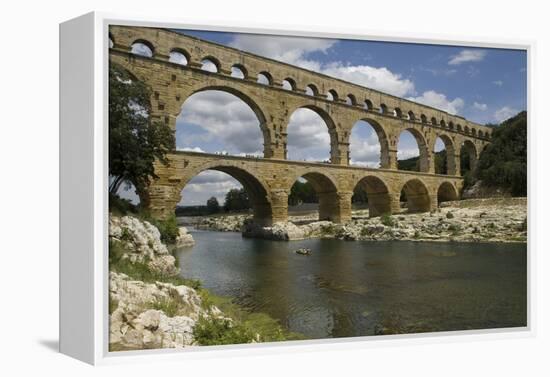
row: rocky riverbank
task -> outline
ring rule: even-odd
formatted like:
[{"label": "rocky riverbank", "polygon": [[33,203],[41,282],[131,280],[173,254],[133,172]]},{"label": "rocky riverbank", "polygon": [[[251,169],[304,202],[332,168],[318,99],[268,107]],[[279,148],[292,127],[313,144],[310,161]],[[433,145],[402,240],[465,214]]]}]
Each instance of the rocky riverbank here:
[{"label": "rocky riverbank", "polygon": [[[109,264],[110,268],[109,291],[109,346],[111,351],[162,348],[179,348],[198,345],[233,344],[264,341],[285,340],[296,335],[286,333],[274,319],[258,313],[254,313],[254,318],[227,299],[215,296],[199,286],[200,282],[182,279],[179,275],[180,270],[176,259],[162,241],[159,230],[148,222],[132,216],[119,217],[111,215],[109,230]],[[176,242],[178,246],[189,246],[195,243],[192,236],[181,226]]]},{"label": "rocky riverbank", "polygon": [[445,203],[435,212],[414,214],[404,213],[373,218],[368,218],[368,210],[353,211],[352,221],[346,225],[337,224],[327,221],[315,221],[316,214],[289,217],[289,222],[275,224],[271,227],[259,227],[252,224],[250,216],[240,215],[233,216],[229,215],[203,218],[197,222],[197,227],[202,229],[244,232],[244,236],[265,238],[277,240],[294,240],[312,238],[333,238],[347,240],[394,240],[478,242],[527,242],[527,198],[495,198],[493,199],[472,199]]}]

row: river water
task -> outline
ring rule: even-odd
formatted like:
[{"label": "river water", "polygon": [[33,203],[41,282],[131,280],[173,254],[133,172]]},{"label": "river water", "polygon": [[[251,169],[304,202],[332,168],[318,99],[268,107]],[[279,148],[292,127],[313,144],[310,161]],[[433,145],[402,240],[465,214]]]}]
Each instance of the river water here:
[{"label": "river water", "polygon": [[[526,244],[452,243],[389,241],[349,241],[316,239],[286,242],[242,238],[240,233],[231,233],[191,230],[197,245],[178,250],[183,277],[201,280],[204,287],[219,295],[233,297],[236,302],[252,311],[264,312],[279,320],[288,330],[300,333],[309,339],[371,335],[382,333],[408,333],[526,326],[527,311],[527,271]],[[299,247],[312,248],[312,255],[306,256],[293,253]]]}]

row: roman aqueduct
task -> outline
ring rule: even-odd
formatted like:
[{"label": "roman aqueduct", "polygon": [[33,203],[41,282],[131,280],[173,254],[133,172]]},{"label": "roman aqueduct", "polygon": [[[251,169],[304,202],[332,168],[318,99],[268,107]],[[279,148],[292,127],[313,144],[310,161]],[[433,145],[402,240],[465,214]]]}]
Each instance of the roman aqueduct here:
[{"label": "roman aqueduct", "polygon": [[[300,176],[312,183],[319,197],[319,218],[345,223],[351,219],[351,199],[355,186],[360,185],[367,191],[370,216],[399,211],[401,190],[405,190],[409,211],[429,211],[435,209],[440,201],[458,199],[463,183],[460,173],[460,151],[463,147],[468,152],[470,169],[474,167],[480,152],[490,142],[492,129],[437,109],[301,68],[218,44],[163,29],[125,26],[111,26],[109,32],[109,59],[152,88],[150,119],[166,123],[175,131],[177,118],[186,99],[196,93],[208,90],[225,91],[238,97],[251,107],[259,120],[264,141],[262,158],[255,158],[175,151],[169,155],[169,165],[156,164],[156,173],[159,177],[148,189],[150,211],[156,216],[163,217],[173,212],[181,197],[182,188],[195,176],[204,170],[217,170],[227,173],[239,181],[248,192],[253,207],[254,221],[266,226],[287,219],[288,197],[291,187]],[[300,107],[315,111],[327,124],[331,142],[330,159],[328,163],[287,160],[287,127],[291,114]],[[369,121],[379,138],[381,153],[380,169],[349,166],[349,150],[351,129],[358,120]],[[410,130],[419,145],[420,172],[397,170],[397,141],[402,130]],[[438,137],[445,143],[447,174],[434,174],[434,145]],[[137,43],[145,45],[150,51],[150,57],[132,54],[132,46]],[[215,72],[205,71],[201,65],[205,59],[215,65]],[[185,58],[179,62],[171,61],[170,56],[175,53]],[[230,74],[235,67],[242,73],[239,78]]]}]

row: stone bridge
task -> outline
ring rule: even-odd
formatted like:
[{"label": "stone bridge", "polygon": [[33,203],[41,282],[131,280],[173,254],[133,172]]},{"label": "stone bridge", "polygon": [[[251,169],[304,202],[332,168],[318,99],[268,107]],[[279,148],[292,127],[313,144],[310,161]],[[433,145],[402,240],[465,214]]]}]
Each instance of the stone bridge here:
[{"label": "stone bridge", "polygon": [[[224,91],[233,94],[249,105],[258,118],[263,136],[263,158],[253,158],[175,151],[169,155],[170,166],[156,165],[156,172],[159,177],[148,189],[149,206],[154,215],[163,217],[172,212],[181,198],[181,190],[190,179],[204,170],[219,170],[232,176],[244,186],[252,200],[255,221],[266,225],[287,219],[287,198],[293,183],[300,177],[306,178],[316,189],[320,202],[320,218],[340,222],[351,220],[351,194],[358,184],[366,189],[371,216],[398,211],[401,191],[405,191],[410,211],[430,211],[438,205],[438,201],[458,198],[464,180],[460,177],[460,152],[462,147],[468,153],[470,169],[474,167],[481,151],[490,141],[492,129],[437,109],[321,74],[232,48],[163,29],[125,26],[111,26],[109,32],[110,47],[109,60],[123,67],[138,80],[145,82],[152,90],[150,114],[152,121],[164,122],[175,131],[177,118],[186,99],[196,93],[208,90]],[[311,163],[287,160],[287,126],[293,112],[301,107],[313,110],[326,122],[331,142],[330,163]],[[374,128],[380,143],[381,154],[380,169],[349,166],[350,131],[359,120],[367,121]],[[420,172],[397,171],[397,143],[403,130],[410,131],[418,143]],[[447,159],[447,172],[443,175],[434,173],[434,145],[438,137],[444,142]],[[132,47],[137,43],[146,46],[151,56],[132,54]],[[213,72],[204,70],[204,60],[215,66]],[[172,58],[175,53],[180,57],[177,61]]]}]

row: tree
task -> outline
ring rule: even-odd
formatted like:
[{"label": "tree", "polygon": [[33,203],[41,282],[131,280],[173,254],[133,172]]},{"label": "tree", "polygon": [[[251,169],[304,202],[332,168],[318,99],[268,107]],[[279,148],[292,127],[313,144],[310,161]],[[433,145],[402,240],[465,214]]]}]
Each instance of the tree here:
[{"label": "tree", "polygon": [[251,208],[250,203],[248,195],[244,189],[245,188],[235,189],[230,190],[225,197],[224,207],[226,212],[235,211],[240,211]]},{"label": "tree", "polygon": [[496,187],[508,190],[514,196],[523,196],[527,195],[527,113],[524,111],[505,121],[499,126],[495,130],[492,135],[491,143],[482,151],[474,173],[476,179],[481,180],[484,186],[491,187]]},{"label": "tree", "polygon": [[218,201],[216,197],[212,196],[212,197],[208,199],[206,203],[207,209],[210,214],[213,214],[219,212],[220,208],[219,202]]},{"label": "tree", "polygon": [[288,204],[294,206],[303,203],[318,203],[318,198],[315,190],[309,181],[302,182],[298,180],[292,185],[290,194],[288,197]]},{"label": "tree", "polygon": [[110,194],[115,194],[123,183],[134,185],[143,205],[147,205],[148,201],[147,188],[152,179],[158,178],[154,171],[154,163],[156,159],[166,166],[167,162],[166,155],[175,146],[175,138],[168,125],[160,122],[152,122],[149,116],[150,110],[150,90],[146,85],[131,76],[121,66],[111,63],[109,69],[109,174],[112,178],[109,188]]}]

